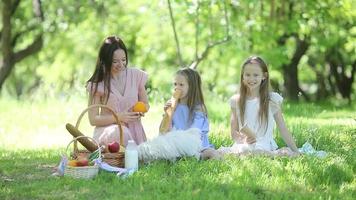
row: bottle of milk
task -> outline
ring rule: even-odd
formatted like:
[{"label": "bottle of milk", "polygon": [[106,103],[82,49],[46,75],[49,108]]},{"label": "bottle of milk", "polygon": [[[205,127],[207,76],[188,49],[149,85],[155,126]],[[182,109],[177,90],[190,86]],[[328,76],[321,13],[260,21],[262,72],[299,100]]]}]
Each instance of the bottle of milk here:
[{"label": "bottle of milk", "polygon": [[125,168],[127,169],[131,169],[138,170],[138,152],[136,142],[135,144],[134,140],[129,140],[125,150]]}]

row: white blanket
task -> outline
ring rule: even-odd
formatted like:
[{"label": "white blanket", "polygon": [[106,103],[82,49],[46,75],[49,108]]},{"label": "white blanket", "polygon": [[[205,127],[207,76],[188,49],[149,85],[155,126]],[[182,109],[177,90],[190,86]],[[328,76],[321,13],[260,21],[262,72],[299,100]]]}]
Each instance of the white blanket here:
[{"label": "white blanket", "polygon": [[202,149],[202,145],[200,137],[200,129],[192,128],[187,130],[177,130],[169,132],[164,135],[161,135],[151,140],[141,144],[138,146],[138,150],[139,160],[143,160],[144,162],[148,162],[153,160],[162,159],[174,161],[179,157],[184,157],[189,156],[187,157],[195,156],[198,160]]},{"label": "white blanket", "polygon": [[[267,151],[262,149],[255,148],[255,146],[254,145],[244,144],[235,144],[230,147],[220,147],[217,151],[222,154],[234,154],[241,155],[244,153],[252,153],[250,154],[257,153],[264,153],[262,152],[272,155],[276,155],[276,156],[280,155],[287,156],[285,155],[293,156],[293,151],[289,148],[286,147],[271,151]],[[307,142],[302,145],[302,147],[298,149],[300,153],[304,154],[309,155],[315,156],[319,158],[324,158],[327,156],[327,152],[323,151],[319,151],[315,150],[309,142]]]}]

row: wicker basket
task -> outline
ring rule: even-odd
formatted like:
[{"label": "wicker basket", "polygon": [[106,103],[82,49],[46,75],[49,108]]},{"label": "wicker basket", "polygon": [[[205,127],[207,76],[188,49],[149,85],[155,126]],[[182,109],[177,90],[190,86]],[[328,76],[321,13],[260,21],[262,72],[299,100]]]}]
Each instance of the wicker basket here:
[{"label": "wicker basket", "polygon": [[[98,174],[99,170],[99,166],[98,165],[90,166],[80,166],[76,167],[68,166],[68,165],[65,167],[64,176],[67,176],[75,178],[80,178],[89,179],[94,177]],[[67,145],[66,152],[68,152],[69,147],[72,143],[77,141],[80,138],[87,138],[93,140],[97,145],[99,149],[99,146],[95,140],[90,137],[86,136],[80,136],[75,138]],[[98,157],[100,158],[101,156],[101,152],[99,151]]]},{"label": "wicker basket", "polygon": [[[115,112],[109,107],[105,105],[98,104],[94,104],[85,109],[80,115],[76,123],[75,127],[78,129],[79,126],[82,118],[86,112],[92,108],[98,108],[96,107],[104,108],[110,111],[114,117],[116,121],[119,128],[120,139],[119,144],[120,142],[120,151],[116,153],[104,152],[100,155],[102,155],[102,160],[110,165],[118,167],[124,167],[124,154],[124,146],[123,148],[124,142],[124,136],[122,126]],[[77,141],[74,142],[74,155],[79,154],[89,154],[91,153],[87,150],[78,150],[77,144]]]}]

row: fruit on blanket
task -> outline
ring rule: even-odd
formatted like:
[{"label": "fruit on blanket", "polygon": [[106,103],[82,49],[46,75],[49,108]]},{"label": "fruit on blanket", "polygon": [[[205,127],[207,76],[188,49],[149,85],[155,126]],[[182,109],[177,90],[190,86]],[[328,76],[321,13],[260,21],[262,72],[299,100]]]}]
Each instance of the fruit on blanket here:
[{"label": "fruit on blanket", "polygon": [[75,167],[77,166],[77,160],[69,160],[68,162],[68,166]]},{"label": "fruit on blanket", "polygon": [[86,158],[79,157],[81,158],[78,158],[77,162],[77,166],[88,166],[89,162],[90,161]]},{"label": "fruit on blanket", "polygon": [[133,110],[133,112],[140,112],[144,113],[148,111],[147,110],[146,106],[144,102],[139,101],[134,105]]},{"label": "fruit on blanket", "polygon": [[118,142],[114,141],[115,142],[112,142],[108,144],[108,148],[109,152],[114,153],[118,152],[120,150],[120,146]]}]

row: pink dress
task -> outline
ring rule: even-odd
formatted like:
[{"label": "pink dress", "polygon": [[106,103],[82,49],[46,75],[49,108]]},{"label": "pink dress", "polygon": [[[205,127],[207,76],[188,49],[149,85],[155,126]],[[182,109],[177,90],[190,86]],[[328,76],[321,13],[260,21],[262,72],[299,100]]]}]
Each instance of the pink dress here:
[{"label": "pink dress", "polygon": [[[111,88],[110,95],[108,101],[106,105],[113,109],[116,113],[121,112],[131,112],[133,107],[137,101],[142,101],[139,95],[140,91],[145,90],[145,85],[148,78],[147,73],[141,70],[133,68],[127,68],[127,74],[125,86],[123,94],[119,93],[118,84],[117,80],[111,79]],[[133,139],[137,144],[141,144],[147,140],[142,124],[140,120],[128,123],[123,123],[124,141],[124,146],[126,146],[129,139]],[[100,144],[107,144],[111,142],[115,141],[119,142],[120,138],[119,134],[118,125],[113,124],[108,126],[100,127],[95,127],[94,132],[93,138]],[[97,91],[95,95],[104,96],[104,83],[100,82],[98,85]],[[111,113],[105,109],[101,112],[105,114],[111,115]],[[87,91],[89,92],[91,88],[91,82],[87,86]]]}]

